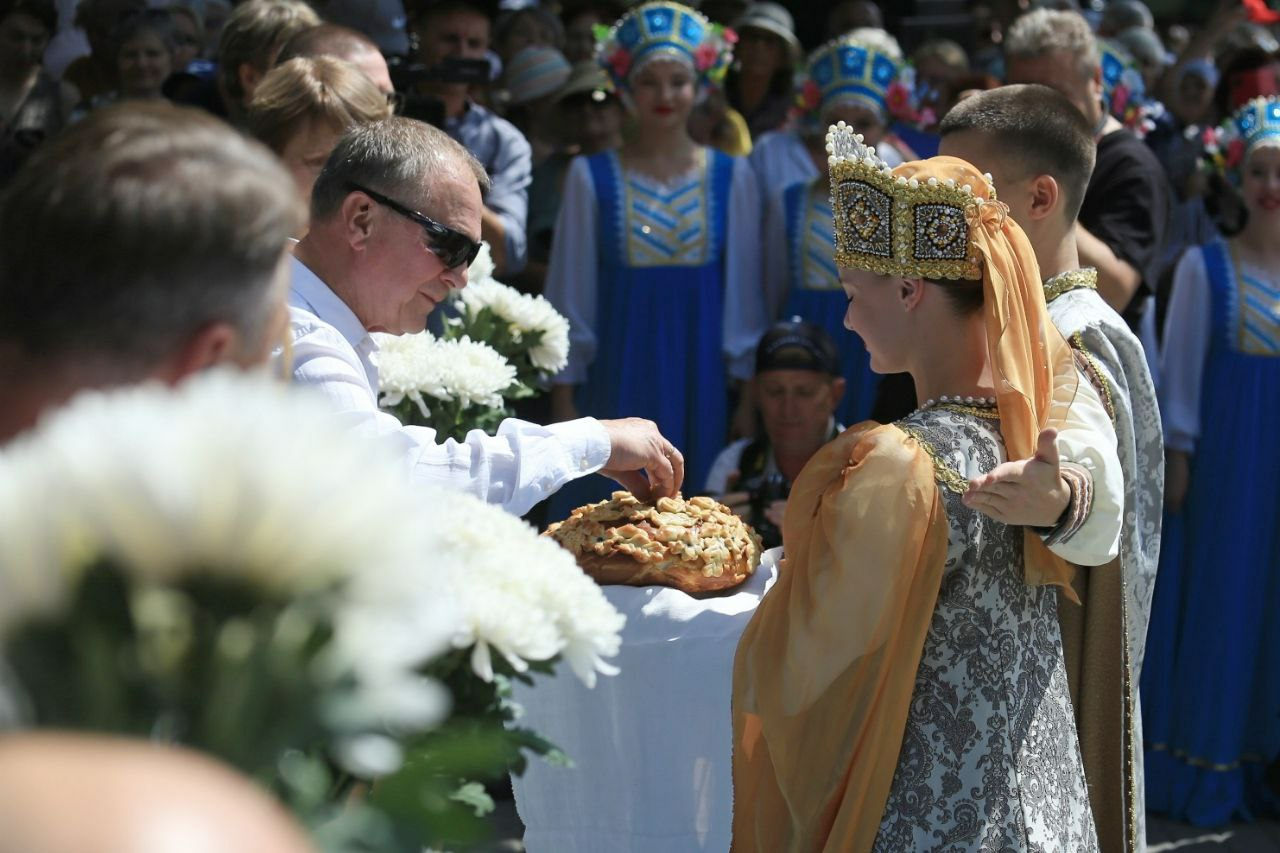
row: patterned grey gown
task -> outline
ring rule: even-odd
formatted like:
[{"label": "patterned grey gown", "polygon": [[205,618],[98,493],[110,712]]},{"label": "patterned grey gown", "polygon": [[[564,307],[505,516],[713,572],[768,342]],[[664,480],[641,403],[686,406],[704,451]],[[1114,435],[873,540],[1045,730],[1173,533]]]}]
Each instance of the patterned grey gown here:
[{"label": "patterned grey gown", "polygon": [[1023,528],[1003,525],[961,504],[962,481],[989,471],[1006,459],[995,411],[939,406],[917,412],[897,424],[932,455],[950,528],[947,561],[932,622],[925,641],[898,763],[874,851],[1058,851],[1080,853],[1098,850],[1069,694],[1058,622],[1056,588],[1028,586],[1023,579]]}]

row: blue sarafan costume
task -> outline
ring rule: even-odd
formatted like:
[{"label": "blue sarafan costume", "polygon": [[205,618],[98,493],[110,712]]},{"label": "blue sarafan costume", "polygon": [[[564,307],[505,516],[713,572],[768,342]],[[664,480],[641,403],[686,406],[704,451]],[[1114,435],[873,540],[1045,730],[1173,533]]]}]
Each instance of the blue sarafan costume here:
[{"label": "blue sarafan costume", "polygon": [[[1277,798],[1265,781],[1266,769],[1280,754],[1280,484],[1280,447],[1274,432],[1280,417],[1280,273],[1242,262],[1230,242],[1217,241],[1187,252],[1177,269],[1166,328],[1161,394],[1168,448],[1191,454],[1190,485],[1181,513],[1168,515],[1141,685],[1144,703],[1148,807],[1198,825],[1215,825],[1276,810]],[[1244,139],[1246,158],[1261,145],[1280,146],[1280,100],[1259,98],[1243,107],[1227,126],[1221,149],[1228,150],[1232,139]]]},{"label": "blue sarafan costume", "polygon": [[[785,187],[778,198],[771,199],[765,222],[765,251],[766,287],[775,320],[796,317],[822,327],[836,341],[847,389],[836,419],[850,424],[869,419],[880,379],[870,368],[869,357],[861,339],[843,327],[847,304],[835,263],[832,213],[826,173]],[[807,113],[802,122],[821,122],[831,109],[851,103],[870,110],[888,124],[888,100],[891,87],[900,97],[909,97],[911,89],[899,81],[901,66],[884,52],[849,35],[821,46],[810,57],[799,97]],[[902,156],[888,143],[878,153],[891,167],[901,164]]]},{"label": "blue sarafan costume", "polygon": [[[573,161],[568,174],[552,251],[545,294],[571,322],[569,365],[555,381],[578,386],[577,399],[581,414],[602,418],[634,416],[652,419],[686,457],[686,482],[701,484],[728,435],[729,378],[750,379],[755,345],[768,324],[761,285],[760,202],[754,174],[747,162],[704,147],[692,170],[663,182],[630,167],[621,152],[611,151]],[[706,67],[715,50],[726,64],[729,50],[720,29],[692,10],[671,2],[640,6],[621,19],[600,57],[621,84],[645,63],[657,59],[686,62],[703,81],[712,76],[717,66]],[[557,500],[553,513],[606,494],[614,487],[596,477]]]}]

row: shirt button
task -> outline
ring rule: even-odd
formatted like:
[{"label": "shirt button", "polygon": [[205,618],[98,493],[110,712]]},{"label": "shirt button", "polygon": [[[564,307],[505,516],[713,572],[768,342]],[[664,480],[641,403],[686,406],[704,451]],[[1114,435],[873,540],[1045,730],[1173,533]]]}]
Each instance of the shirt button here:
[{"label": "shirt button", "polygon": [[580,470],[585,470],[590,467],[590,463],[588,458],[585,455],[579,460]]}]

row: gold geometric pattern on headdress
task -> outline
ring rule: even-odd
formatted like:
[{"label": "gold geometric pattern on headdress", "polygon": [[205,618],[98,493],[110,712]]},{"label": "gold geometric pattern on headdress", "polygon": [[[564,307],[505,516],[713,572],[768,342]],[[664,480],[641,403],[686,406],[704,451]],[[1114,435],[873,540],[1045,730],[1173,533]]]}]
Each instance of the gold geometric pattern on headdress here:
[{"label": "gold geometric pattern on headdress", "polygon": [[830,128],[827,138],[835,232],[835,261],[842,267],[865,269],[881,274],[910,278],[981,280],[981,258],[971,241],[971,226],[982,203],[995,203],[995,191],[986,175],[989,201],[975,195],[970,185],[957,186],[954,178],[942,182],[932,177],[925,181],[893,175],[887,164],[849,127],[842,122]]}]

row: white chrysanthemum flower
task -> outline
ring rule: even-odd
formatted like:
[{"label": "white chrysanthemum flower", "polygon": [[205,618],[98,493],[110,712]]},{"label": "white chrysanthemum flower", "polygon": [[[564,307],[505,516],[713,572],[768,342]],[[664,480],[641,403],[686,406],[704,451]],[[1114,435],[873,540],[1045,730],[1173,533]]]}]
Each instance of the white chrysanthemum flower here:
[{"label": "white chrysanthemum flower", "polygon": [[540,537],[525,523],[472,497],[459,494],[430,515],[434,546],[433,557],[453,572],[454,596],[460,609],[462,625],[453,641],[458,648],[473,647],[472,668],[483,680],[493,679],[492,654],[502,655],[517,672],[527,670],[527,661],[545,661],[562,654],[581,681],[593,687],[598,673],[615,674],[617,670],[603,659],[617,654],[625,618],[607,600],[598,586],[582,572],[570,554],[550,539]]},{"label": "white chrysanthemum flower", "polygon": [[[433,509],[379,442],[353,439],[318,396],[261,378],[215,372],[171,389],[155,385],[83,394],[0,454],[0,637],[33,615],[57,613],[91,559],[107,557],[142,588],[178,582],[185,576],[215,572],[244,582],[284,600],[333,589],[335,635],[329,661],[354,677],[360,688],[342,711],[345,718],[414,728],[432,724],[448,713],[447,692],[417,676],[414,670],[448,650],[457,630],[457,609],[451,597],[451,574],[432,557],[434,529],[420,523]],[[409,598],[389,577],[409,573],[423,594]]]},{"label": "white chrysanthemum flower", "polygon": [[395,406],[407,398],[415,402],[426,418],[431,416],[422,399],[424,395],[443,400],[457,400],[464,408],[472,405],[499,410],[504,404],[503,395],[516,381],[516,370],[506,359],[487,344],[464,337],[457,340],[439,340],[426,331],[409,335],[374,334],[373,339],[379,348],[377,361],[382,406]]},{"label": "white chrysanthemum flower", "polygon": [[529,350],[530,361],[535,368],[554,374],[562,370],[567,363],[569,348],[569,323],[545,297],[526,294],[492,279],[476,279],[458,293],[469,316],[473,318],[484,308],[490,308],[494,314],[508,325],[513,337],[517,340],[536,332],[542,332],[539,342]]},{"label": "white chrysanthemum flower", "polygon": [[[354,572],[412,555],[418,542],[411,487],[392,457],[375,442],[352,442],[320,398],[259,378],[214,373],[172,389],[154,385],[83,394],[8,449],[33,495],[43,493],[54,506],[36,507],[28,520],[41,529],[79,531],[93,551],[115,559],[141,579],[161,583],[212,567],[273,591],[291,594],[326,587]],[[7,566],[15,564],[14,551],[30,544],[19,530],[6,530],[0,534],[0,555]]]}]

